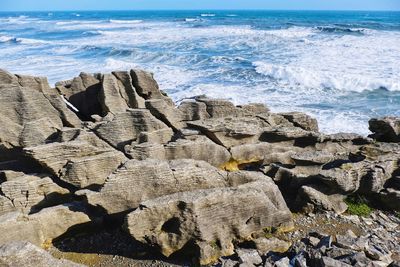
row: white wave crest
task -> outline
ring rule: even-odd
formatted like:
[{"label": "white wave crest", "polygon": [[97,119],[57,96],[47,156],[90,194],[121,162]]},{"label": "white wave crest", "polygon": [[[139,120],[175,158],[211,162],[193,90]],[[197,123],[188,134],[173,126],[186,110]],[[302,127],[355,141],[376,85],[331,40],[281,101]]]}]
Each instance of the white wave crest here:
[{"label": "white wave crest", "polygon": [[303,38],[311,36],[316,34],[316,32],[315,30],[311,28],[301,27],[289,27],[291,28],[284,29],[272,30],[266,31],[266,33],[280,38]]},{"label": "white wave crest", "polygon": [[144,21],[142,20],[116,20],[110,19],[110,21],[109,19],[110,23],[121,24],[136,24],[141,23]]},{"label": "white wave crest", "polygon": [[257,72],[273,79],[286,86],[299,87],[299,88],[316,90],[321,89],[333,89],[343,91],[352,91],[361,92],[365,90],[374,90],[383,88],[392,91],[400,91],[400,81],[393,78],[372,78],[368,76],[364,76],[349,74],[345,74],[340,72],[320,71],[313,69],[308,69],[298,66],[284,66],[261,62],[254,62],[253,64]]},{"label": "white wave crest", "polygon": [[209,13],[204,13],[199,15],[202,17],[215,17],[216,15],[217,14]]}]

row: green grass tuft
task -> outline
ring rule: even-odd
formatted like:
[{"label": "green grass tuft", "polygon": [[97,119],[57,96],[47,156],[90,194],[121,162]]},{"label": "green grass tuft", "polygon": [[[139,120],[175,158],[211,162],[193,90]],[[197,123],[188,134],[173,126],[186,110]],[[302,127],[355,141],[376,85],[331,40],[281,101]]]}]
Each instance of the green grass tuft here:
[{"label": "green grass tuft", "polygon": [[373,211],[374,209],[368,205],[368,203],[365,198],[358,196],[349,196],[345,201],[348,206],[347,213],[352,215],[356,215],[360,216],[365,217],[369,216]]}]

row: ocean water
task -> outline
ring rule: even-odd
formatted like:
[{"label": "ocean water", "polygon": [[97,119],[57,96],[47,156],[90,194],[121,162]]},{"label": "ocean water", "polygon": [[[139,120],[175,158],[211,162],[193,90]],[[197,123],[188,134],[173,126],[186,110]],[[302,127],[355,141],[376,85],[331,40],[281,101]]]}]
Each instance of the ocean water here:
[{"label": "ocean water", "polygon": [[229,99],[238,104],[250,102],[261,102],[266,104],[274,111],[303,111],[317,118],[322,131],[327,133],[346,132],[368,133],[368,120],[372,117],[389,115],[400,116],[400,12],[285,11],[119,11],[115,12],[68,12],[0,13],[0,67],[15,73],[47,76],[51,84],[78,75],[80,71],[91,72],[108,72],[114,70],[125,70],[139,67],[153,72],[161,87],[177,102],[185,98],[200,94]]}]

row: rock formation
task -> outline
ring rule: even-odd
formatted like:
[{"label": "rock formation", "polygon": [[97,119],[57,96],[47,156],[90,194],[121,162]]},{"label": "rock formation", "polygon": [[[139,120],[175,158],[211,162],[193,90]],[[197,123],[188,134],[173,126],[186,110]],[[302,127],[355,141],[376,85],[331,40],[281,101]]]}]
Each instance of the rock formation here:
[{"label": "rock formation", "polygon": [[[291,212],[341,214],[347,210],[346,197],[357,196],[367,199],[380,208],[400,211],[400,119],[391,117],[370,120],[370,130],[374,133],[368,137],[345,133],[328,135],[318,131],[317,121],[303,112],[274,113],[262,104],[235,105],[229,101],[201,96],[182,101],[178,106],[160,89],[152,74],[141,70],[121,71],[108,74],[81,74],[71,80],[56,83],[55,89],[50,87],[45,78],[17,75],[0,70],[0,228],[0,262],[12,267],[11,261],[25,263],[16,249],[24,251],[40,263],[75,265],[58,261],[26,242],[43,246],[86,227],[102,226],[102,222],[115,219],[131,238],[131,242],[139,242],[157,249],[166,256],[187,253],[201,264],[212,264],[226,256],[236,255],[237,259],[225,259],[222,264],[246,266],[267,264],[265,256],[268,252],[284,252],[291,247],[290,243],[267,235],[273,230],[283,233],[296,226]],[[296,266],[302,266],[303,258],[310,262],[318,262],[317,266],[339,266],[338,258],[328,253],[330,238],[324,237],[309,237],[322,254],[298,256]],[[376,245],[361,249],[366,258],[390,264],[390,252]],[[337,247],[354,250],[353,244],[344,237],[336,236]],[[275,266],[284,266],[289,259],[281,258]]]}]

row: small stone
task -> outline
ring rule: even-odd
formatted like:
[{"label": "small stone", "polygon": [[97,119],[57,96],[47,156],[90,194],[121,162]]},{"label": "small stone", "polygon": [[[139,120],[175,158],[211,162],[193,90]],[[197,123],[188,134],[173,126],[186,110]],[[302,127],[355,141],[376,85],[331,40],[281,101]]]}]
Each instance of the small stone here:
[{"label": "small stone", "polygon": [[290,259],[287,257],[285,257],[281,259],[280,260],[275,262],[275,267],[286,267],[290,266]]},{"label": "small stone", "polygon": [[239,258],[240,262],[240,263],[257,265],[262,263],[262,259],[258,253],[257,250],[253,249],[237,249],[236,252]]}]

